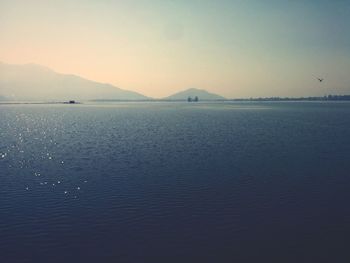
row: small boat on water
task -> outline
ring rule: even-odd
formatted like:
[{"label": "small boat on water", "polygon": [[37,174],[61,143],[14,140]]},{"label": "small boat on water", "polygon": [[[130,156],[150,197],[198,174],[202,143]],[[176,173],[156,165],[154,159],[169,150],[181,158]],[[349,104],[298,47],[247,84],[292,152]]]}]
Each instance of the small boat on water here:
[{"label": "small boat on water", "polygon": [[66,104],[80,104],[80,103],[74,100],[70,100],[68,101],[63,103]]}]

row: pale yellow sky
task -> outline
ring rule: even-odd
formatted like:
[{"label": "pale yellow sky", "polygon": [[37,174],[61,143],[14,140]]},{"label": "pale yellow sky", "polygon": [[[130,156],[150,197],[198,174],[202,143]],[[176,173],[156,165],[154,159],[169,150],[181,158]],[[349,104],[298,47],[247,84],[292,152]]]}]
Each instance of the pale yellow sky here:
[{"label": "pale yellow sky", "polygon": [[35,63],[47,66],[60,73],[71,73],[93,80],[114,85],[153,97],[164,97],[183,89],[192,87],[205,89],[229,98],[268,96],[297,96],[322,95],[324,91],[319,89],[315,77],[325,77],[325,86],[329,93],[350,94],[350,78],[348,72],[350,65],[350,34],[348,30],[350,5],[344,2],[330,4],[329,0],[315,3],[292,3],[288,1],[267,1],[263,4],[259,1],[200,1],[140,0],[130,1],[92,0],[62,1],[44,0],[0,0],[0,61],[14,64]]}]

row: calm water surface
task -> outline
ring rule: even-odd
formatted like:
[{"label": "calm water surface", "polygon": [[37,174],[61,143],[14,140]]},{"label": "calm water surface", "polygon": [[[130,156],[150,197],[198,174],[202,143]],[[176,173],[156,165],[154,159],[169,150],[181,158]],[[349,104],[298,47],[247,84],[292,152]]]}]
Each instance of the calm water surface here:
[{"label": "calm water surface", "polygon": [[290,102],[284,103],[128,103],[89,105],[0,105],[0,262],[350,262],[350,103],[325,103]]}]

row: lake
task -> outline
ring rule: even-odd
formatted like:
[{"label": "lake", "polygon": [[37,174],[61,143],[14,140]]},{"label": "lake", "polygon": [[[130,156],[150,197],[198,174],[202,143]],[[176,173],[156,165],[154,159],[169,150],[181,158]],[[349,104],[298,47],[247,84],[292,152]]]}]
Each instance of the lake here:
[{"label": "lake", "polygon": [[350,102],[255,102],[189,103],[112,103],[69,105],[0,105],[0,262],[349,262],[350,224]]}]

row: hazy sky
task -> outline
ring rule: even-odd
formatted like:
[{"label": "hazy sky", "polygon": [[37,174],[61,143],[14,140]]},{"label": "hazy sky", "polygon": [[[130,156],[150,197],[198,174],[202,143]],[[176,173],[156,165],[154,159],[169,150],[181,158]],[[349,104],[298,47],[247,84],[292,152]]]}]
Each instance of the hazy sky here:
[{"label": "hazy sky", "polygon": [[[65,0],[0,0],[0,61],[14,64],[33,63],[42,64],[62,73],[73,73],[89,79],[113,84],[119,87],[140,92],[148,96],[161,97],[190,87],[203,88],[227,97],[288,96],[321,95],[325,93],[350,94],[350,1],[300,0],[291,1],[275,0],[226,0],[217,1],[195,0]],[[324,83],[318,84],[315,77],[325,77]]]}]

